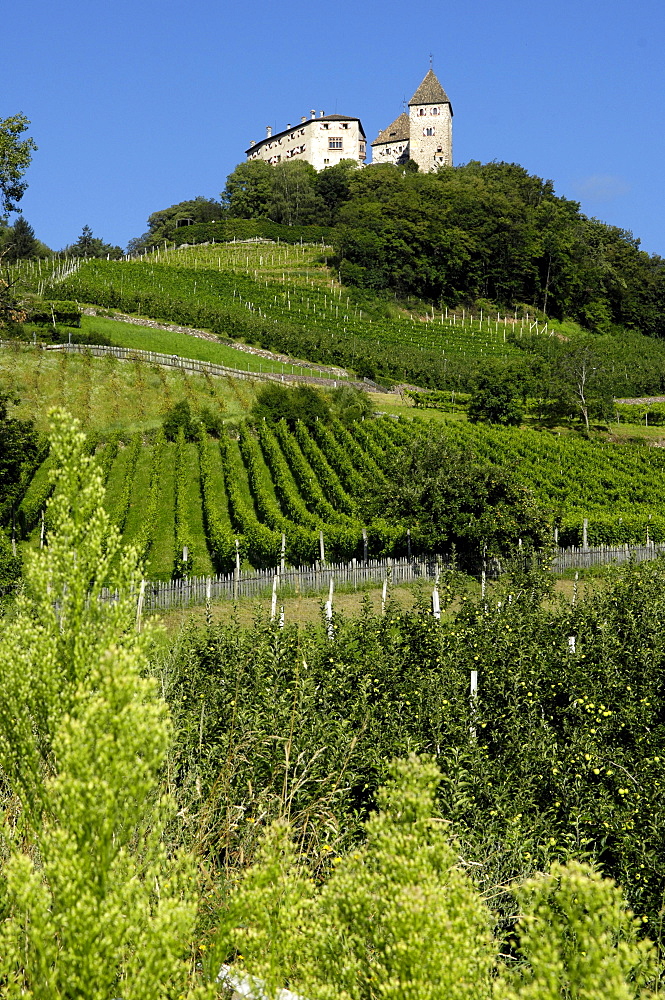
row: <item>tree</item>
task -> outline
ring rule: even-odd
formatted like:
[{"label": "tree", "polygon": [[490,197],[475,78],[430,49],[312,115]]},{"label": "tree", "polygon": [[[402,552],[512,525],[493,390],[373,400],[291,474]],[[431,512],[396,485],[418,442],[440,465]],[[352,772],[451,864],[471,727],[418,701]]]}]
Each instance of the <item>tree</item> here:
[{"label": "tree", "polygon": [[188,400],[180,400],[167,410],[163,420],[163,431],[168,441],[176,441],[181,430],[186,440],[189,441],[195,440],[197,431],[195,421],[193,417]]},{"label": "tree", "polygon": [[27,187],[21,179],[31,162],[32,152],[38,150],[32,138],[20,138],[31,122],[21,113],[0,121],[0,196],[3,213],[7,214],[15,210]]},{"label": "tree", "polygon": [[473,390],[468,409],[468,417],[471,422],[483,422],[507,425],[520,425],[523,415],[522,410],[516,398],[517,388],[513,373],[506,365],[497,364],[492,366],[488,366],[476,373],[473,380]]},{"label": "tree", "polygon": [[351,197],[351,177],[354,171],[358,169],[356,161],[348,159],[340,162],[317,173],[315,180],[315,190],[325,206],[325,215],[321,221],[328,225],[336,225],[340,207]]},{"label": "tree", "polygon": [[[37,995],[59,1000],[75,995],[84,1000],[121,996],[130,1000],[190,995],[187,956],[197,915],[194,859],[183,852],[166,852],[164,830],[175,811],[169,799],[160,797],[159,781],[170,739],[168,711],[148,673],[148,643],[136,627],[136,598],[141,578],[133,549],[120,552],[120,538],[104,509],[102,477],[76,421],[58,412],[52,432],[54,491],[47,508],[48,544],[26,560],[25,588],[0,633],[0,659],[3,665],[3,696],[0,706],[0,759],[4,804],[12,803],[12,827],[4,825],[2,844],[2,924],[0,928],[0,977],[11,995]],[[117,599],[103,600],[107,586]]]},{"label": "tree", "polygon": [[609,378],[601,355],[591,340],[582,339],[559,344],[552,360],[552,368],[554,383],[552,394],[558,404],[577,408],[584,422],[586,433],[590,432],[590,418],[594,416],[602,418],[606,416],[612,405],[612,394]]},{"label": "tree", "polygon": [[64,248],[61,254],[74,257],[93,258],[101,258],[110,256],[113,259],[118,259],[123,256],[123,252],[120,247],[104,243],[100,238],[94,237],[93,233],[89,226],[85,225],[82,230],[81,234],[75,243]]},{"label": "tree", "polygon": [[312,386],[303,384],[290,387],[281,386],[269,381],[257,394],[252,410],[253,415],[260,420],[276,423],[284,418],[292,427],[299,419],[308,425],[319,419],[328,420],[330,416],[330,405],[323,392]]},{"label": "tree", "polygon": [[312,165],[303,161],[293,160],[279,163],[272,168],[272,193],[270,209],[270,217],[272,221],[286,225],[304,225],[320,222],[324,209],[323,202],[316,190],[316,170]]},{"label": "tree", "polygon": [[226,186],[221,195],[221,200],[230,217],[250,219],[257,218],[269,218],[272,201],[273,178],[271,165],[262,160],[257,159],[240,163],[227,178]]},{"label": "tree", "polygon": [[371,486],[365,500],[367,521],[377,517],[400,520],[411,528],[413,539],[425,550],[442,551],[454,545],[465,562],[472,567],[484,546],[490,555],[506,555],[514,550],[520,538],[539,549],[549,536],[547,517],[537,504],[532,494],[508,471],[491,463],[479,461],[473,454],[451,445],[444,430],[433,429],[412,439],[408,446],[395,450],[386,469],[386,482]]},{"label": "tree", "polygon": [[13,261],[21,259],[29,259],[39,256],[38,242],[35,238],[34,230],[23,216],[19,215],[14,224],[10,232],[6,255],[7,259]]}]

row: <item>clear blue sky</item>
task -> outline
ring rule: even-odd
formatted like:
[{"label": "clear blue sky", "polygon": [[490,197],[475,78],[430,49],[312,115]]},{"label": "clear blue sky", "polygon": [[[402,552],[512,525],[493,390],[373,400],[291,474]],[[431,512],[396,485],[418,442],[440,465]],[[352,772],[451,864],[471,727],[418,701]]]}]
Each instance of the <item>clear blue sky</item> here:
[{"label": "clear blue sky", "polygon": [[31,132],[39,147],[31,165],[22,210],[38,236],[55,250],[76,239],[85,223],[104,240],[122,245],[143,232],[149,213],[197,195],[218,197],[227,175],[242,159],[250,140],[264,137],[266,124],[279,129],[314,109],[360,116],[370,142],[401,111],[427,71],[431,52],[435,70],[454,106],[454,162],[502,160],[520,163],[530,172],[553,180],[557,193],[579,200],[585,213],[635,232],[645,250],[665,255],[665,200],[663,196],[663,155],[665,151],[665,5],[662,0],[610,1],[566,0],[546,4],[531,0],[465,0],[459,4],[421,1],[373,4],[340,0],[336,3],[197,0],[20,0],[3,13],[1,119],[21,111],[32,121]]}]

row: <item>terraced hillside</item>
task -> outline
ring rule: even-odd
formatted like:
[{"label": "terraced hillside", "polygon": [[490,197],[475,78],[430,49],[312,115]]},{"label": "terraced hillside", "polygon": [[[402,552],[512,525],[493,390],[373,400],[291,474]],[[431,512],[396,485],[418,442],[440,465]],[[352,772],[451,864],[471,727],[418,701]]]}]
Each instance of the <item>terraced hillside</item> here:
[{"label": "terraced hillside", "polygon": [[534,323],[495,314],[470,317],[463,311],[427,311],[424,307],[408,311],[391,302],[343,288],[327,264],[326,248],[253,242],[176,248],[125,261],[86,260],[69,272],[65,267],[52,276],[24,266],[24,281],[54,297],[67,298],[209,330],[224,338],[237,338],[317,363],[351,368],[361,376],[411,382],[435,386],[463,384],[469,371],[482,359],[518,353],[510,335],[529,332]]}]

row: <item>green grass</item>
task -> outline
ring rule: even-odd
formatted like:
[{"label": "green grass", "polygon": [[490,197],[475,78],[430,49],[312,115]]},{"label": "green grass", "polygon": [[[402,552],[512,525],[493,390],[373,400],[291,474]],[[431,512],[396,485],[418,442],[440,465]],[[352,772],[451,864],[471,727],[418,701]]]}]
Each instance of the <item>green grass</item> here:
[{"label": "green grass", "polygon": [[269,360],[235,348],[220,341],[210,341],[187,334],[131,324],[103,317],[82,316],[81,331],[91,335],[100,334],[114,345],[129,348],[151,351],[209,362],[253,373],[269,372],[306,375],[318,374],[318,370],[313,372],[311,368]]},{"label": "green grass", "polygon": [[195,412],[206,406],[221,413],[225,419],[235,420],[244,415],[251,406],[256,389],[252,381],[183,373],[177,370],[136,362],[120,361],[111,357],[97,358],[36,350],[30,346],[17,344],[0,350],[0,388],[18,396],[21,402],[13,411],[15,416],[34,419],[39,431],[48,428],[48,411],[55,406],[63,406],[82,421],[85,432],[98,432],[104,435],[116,430],[129,433],[154,429],[160,425],[167,408],[182,399],[187,399]]}]

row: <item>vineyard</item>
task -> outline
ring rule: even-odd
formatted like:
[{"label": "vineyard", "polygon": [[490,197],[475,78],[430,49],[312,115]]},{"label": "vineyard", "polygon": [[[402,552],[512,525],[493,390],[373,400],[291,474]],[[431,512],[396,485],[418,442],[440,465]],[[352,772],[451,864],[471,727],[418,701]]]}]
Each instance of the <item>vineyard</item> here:
[{"label": "vineyard", "polygon": [[22,284],[58,298],[66,298],[175,323],[204,328],[222,337],[239,339],[319,364],[349,367],[362,376],[437,386],[463,384],[466,373],[481,359],[519,354],[510,337],[545,329],[528,318],[505,317],[497,314],[470,316],[463,310],[401,309],[391,302],[344,288],[328,265],[323,247],[260,243],[228,243],[160,251],[127,261],[88,260],[69,268],[64,264],[24,264],[21,268]]},{"label": "vineyard", "polygon": [[661,448],[618,445],[521,428],[502,428],[451,422],[447,427],[452,442],[469,449],[480,458],[514,470],[551,514],[560,546],[581,545],[583,520],[588,519],[588,544],[597,545],[650,541],[665,542],[665,454]]},{"label": "vineyard", "polygon": [[[370,486],[380,485],[396,448],[428,428],[424,420],[379,418],[345,425],[335,420],[289,428],[284,421],[275,425],[247,420],[229,425],[219,440],[199,429],[197,441],[167,441],[162,432],[112,432],[101,445],[90,439],[107,484],[106,509],[126,541],[141,552],[148,578],[158,580],[229,572],[238,558],[245,567],[273,568],[282,560],[294,566],[405,554],[412,544],[414,555],[423,544],[416,526],[377,520],[364,524],[360,501]],[[549,513],[561,546],[582,544],[584,519],[588,522],[587,542],[591,545],[665,542],[665,455],[661,449],[630,447],[592,442],[535,431],[485,427],[451,422],[446,432],[451,442],[481,459],[515,471]],[[17,514],[22,537],[36,540],[41,530],[40,516],[49,493],[48,457],[34,475]]]},{"label": "vineyard", "polygon": [[48,411],[55,406],[64,407],[81,420],[87,432],[107,434],[113,431],[148,431],[158,428],[166,410],[181,400],[187,400],[195,413],[207,406],[226,419],[235,420],[247,414],[254,397],[254,384],[247,380],[197,375],[136,361],[119,361],[111,356],[95,358],[88,354],[75,355],[64,352],[41,351],[15,341],[11,347],[0,350],[0,384],[18,395],[20,401],[15,414],[24,419],[33,418],[40,432],[48,429]]},{"label": "vineyard", "polygon": [[[275,566],[280,559],[284,536],[286,561],[293,566],[310,565],[317,560],[344,561],[367,554],[379,555],[404,549],[407,528],[378,521],[366,526],[358,519],[356,498],[369,477],[382,478],[381,467],[392,445],[404,440],[405,428],[389,420],[377,420],[347,428],[338,423],[309,430],[300,424],[292,434],[283,423],[274,428],[262,423],[257,430],[245,422],[234,435],[217,440],[200,431],[197,442],[186,442],[182,434],[175,443],[166,441],[161,430],[148,442],[139,431],[132,435],[113,435],[95,451],[106,481],[106,509],[127,543],[136,547],[145,561],[147,574],[155,580],[228,571],[235,563],[237,551],[246,564],[257,567]],[[18,511],[18,523],[24,538],[40,533],[40,516],[49,494],[48,457],[36,472]]]}]

